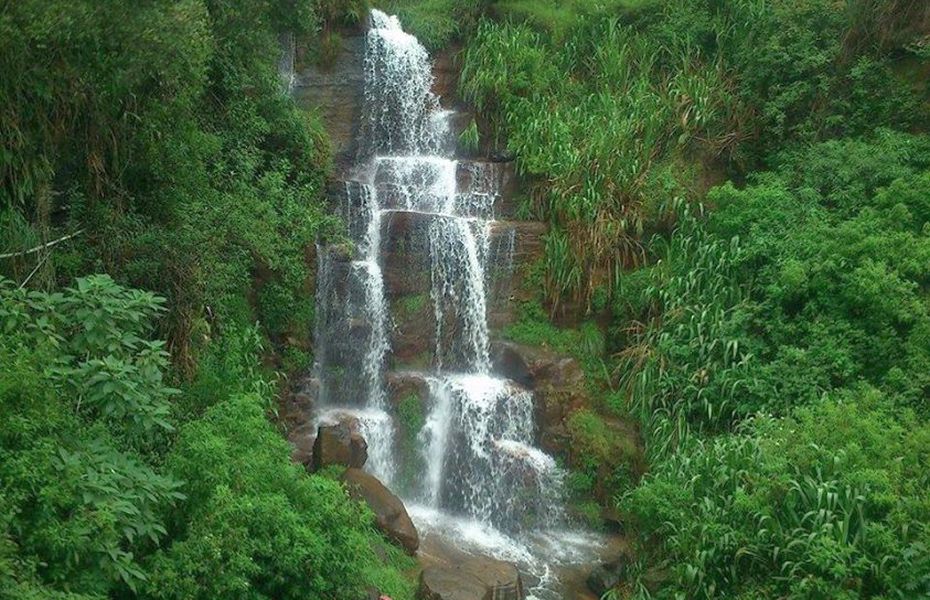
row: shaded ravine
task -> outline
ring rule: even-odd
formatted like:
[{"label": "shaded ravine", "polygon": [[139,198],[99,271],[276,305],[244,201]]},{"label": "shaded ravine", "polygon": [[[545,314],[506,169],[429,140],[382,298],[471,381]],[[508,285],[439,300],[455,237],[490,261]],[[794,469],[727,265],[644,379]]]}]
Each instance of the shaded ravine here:
[{"label": "shaded ravine", "polygon": [[[441,108],[433,89],[431,58],[416,38],[403,31],[397,19],[374,9],[366,35],[364,103],[356,164],[344,185],[342,213],[352,244],[328,246],[319,252],[315,374],[319,384],[320,420],[343,413],[355,417],[368,444],[367,470],[403,498],[421,534],[437,536],[459,549],[517,563],[525,575],[530,598],[561,598],[557,574],[561,566],[589,561],[598,543],[595,537],[572,530],[563,512],[563,474],[554,459],[534,446],[537,434],[532,392],[492,373],[488,321],[489,261],[501,252],[491,252],[491,233],[498,195],[494,177],[481,172],[490,165],[455,159],[455,137],[449,125],[454,114]],[[417,465],[401,474],[396,416],[386,393],[387,366],[391,361],[391,317],[385,289],[383,244],[394,234],[390,223],[401,216],[426,223],[420,245],[429,271],[429,297],[433,310],[434,346],[428,366],[415,374],[426,387],[424,423],[416,435],[417,455],[403,459]]]}]

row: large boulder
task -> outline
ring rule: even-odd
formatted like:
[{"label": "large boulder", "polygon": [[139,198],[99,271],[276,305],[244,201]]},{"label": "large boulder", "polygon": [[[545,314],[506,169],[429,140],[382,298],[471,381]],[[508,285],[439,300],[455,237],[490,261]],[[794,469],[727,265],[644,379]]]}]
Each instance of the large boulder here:
[{"label": "large boulder", "polygon": [[491,356],[494,369],[497,373],[522,385],[533,391],[536,404],[536,417],[540,432],[540,446],[548,452],[563,452],[567,441],[566,420],[571,413],[588,405],[590,401],[586,388],[584,371],[575,359],[557,354],[542,348],[526,346],[506,341],[494,341],[491,347]]},{"label": "large boulder", "polygon": [[339,465],[354,468],[362,468],[367,460],[367,443],[359,430],[359,423],[357,418],[346,415],[333,423],[321,424],[318,429],[313,448],[312,459],[312,470],[318,470],[326,466]]},{"label": "large boulder", "polygon": [[468,559],[453,566],[433,566],[425,568],[421,574],[417,600],[523,600],[525,596],[521,577],[518,570],[512,564],[484,557],[477,557]]},{"label": "large boulder", "polygon": [[456,569],[435,566],[424,569],[421,573],[417,598],[421,600],[484,600],[488,589],[483,582],[473,575]]},{"label": "large boulder", "polygon": [[390,491],[375,477],[357,468],[349,468],[344,473],[343,480],[350,495],[365,502],[375,515],[378,528],[390,539],[403,547],[406,552],[413,555],[419,546],[419,535],[401,500]]}]

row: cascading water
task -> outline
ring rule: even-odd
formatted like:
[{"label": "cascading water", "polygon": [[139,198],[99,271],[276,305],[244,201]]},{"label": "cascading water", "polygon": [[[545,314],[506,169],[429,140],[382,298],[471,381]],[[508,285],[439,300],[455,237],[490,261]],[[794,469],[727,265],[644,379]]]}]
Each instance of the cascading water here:
[{"label": "cascading water", "polygon": [[[346,412],[358,420],[369,445],[367,469],[404,498],[420,530],[440,532],[499,558],[517,561],[539,579],[538,598],[544,596],[549,574],[546,562],[529,550],[526,541],[561,522],[561,473],[553,459],[533,446],[535,435],[533,397],[526,389],[492,374],[489,352],[487,289],[489,283],[490,237],[496,194],[492,179],[476,163],[460,163],[453,158],[454,138],[448,125],[451,112],[442,110],[431,89],[433,80],[430,58],[418,40],[403,31],[397,19],[374,9],[366,38],[364,111],[355,180],[345,182],[343,214],[353,246],[322,248],[319,257],[316,373],[320,383],[321,421]],[[383,238],[389,239],[391,218],[396,214],[414,215],[425,223],[424,263],[429,270],[429,295],[433,306],[435,348],[430,367],[420,374],[430,388],[425,422],[417,437],[422,465],[413,481],[398,481],[396,434],[385,389],[386,362],[390,356],[390,320],[383,271]],[[513,235],[497,242],[513,250]]]},{"label": "cascading water", "polygon": [[283,33],[279,36],[280,54],[278,65],[278,74],[285,92],[290,93],[294,86],[296,77],[295,71],[296,53],[296,43],[294,33]]}]

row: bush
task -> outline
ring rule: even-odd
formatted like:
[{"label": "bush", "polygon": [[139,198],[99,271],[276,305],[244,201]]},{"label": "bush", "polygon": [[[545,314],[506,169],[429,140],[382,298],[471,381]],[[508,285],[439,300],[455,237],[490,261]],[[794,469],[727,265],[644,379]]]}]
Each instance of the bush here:
[{"label": "bush", "polygon": [[622,505],[640,519],[640,527],[662,537],[663,557],[672,568],[673,583],[655,597],[673,597],[684,592],[689,598],[738,597],[833,598],[914,597],[930,592],[930,563],[928,559],[930,516],[927,441],[930,429],[875,390],[864,389],[823,400],[787,419],[758,418],[740,434],[685,446],[648,476],[643,485],[625,498]]},{"label": "bush", "polygon": [[165,466],[173,475],[189,482],[186,487],[187,498],[171,516],[174,543],[149,558],[150,579],[141,596],[152,598],[358,598],[366,585],[374,584],[398,598],[411,597],[410,583],[394,574],[393,581],[373,581],[367,577],[384,570],[374,549],[383,545],[373,527],[373,515],[348,497],[338,482],[323,477],[305,475],[299,466],[290,463],[287,444],[264,416],[264,402],[256,395],[240,395],[220,402],[182,430]]}]

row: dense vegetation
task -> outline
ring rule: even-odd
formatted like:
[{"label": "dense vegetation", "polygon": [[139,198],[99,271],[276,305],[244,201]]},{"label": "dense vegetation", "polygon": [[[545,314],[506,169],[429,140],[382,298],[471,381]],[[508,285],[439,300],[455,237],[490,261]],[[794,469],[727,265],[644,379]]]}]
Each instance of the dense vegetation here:
[{"label": "dense vegetation", "polygon": [[401,572],[410,562],[376,533],[370,511],[348,498],[340,484],[291,464],[289,447],[270,419],[279,382],[275,370],[295,371],[308,365],[312,312],[312,248],[316,237],[339,234],[320,199],[330,163],[327,137],[314,115],[297,110],[283,92],[277,71],[281,31],[313,40],[333,7],[313,1],[191,0],[137,3],[91,0],[29,0],[3,4],[0,15],[0,365],[0,597],[13,599],[134,597],[167,599],[216,598],[360,598],[372,584],[400,599],[412,597],[411,583]]},{"label": "dense vegetation", "polygon": [[[467,144],[514,156],[529,190],[521,213],[550,222],[545,260],[527,279],[541,291],[504,335],[579,357],[596,403],[570,417],[571,489],[619,511],[637,537],[637,561],[613,596],[644,598],[914,598],[930,596],[930,141],[930,5],[906,0],[427,0],[384,0],[432,50],[463,45],[461,93],[478,111]],[[336,482],[290,465],[287,446],[269,419],[282,372],[296,372],[309,365],[313,282],[312,241],[339,233],[320,201],[331,158],[322,125],[285,99],[276,70],[279,33],[293,32],[325,62],[339,46],[339,27],[359,20],[367,4],[357,0],[157,0],[140,5],[112,0],[20,0],[0,8],[0,466],[0,598],[357,598],[372,583],[399,599],[412,596],[404,559],[373,530],[370,517]],[[637,424],[646,458],[617,432],[617,420]],[[579,508],[596,523],[602,509],[589,501]]]},{"label": "dense vegetation", "polygon": [[[930,453],[928,447],[930,328],[930,139],[920,133],[928,125],[930,7],[912,2],[793,0],[555,2],[506,0],[494,3],[464,50],[462,92],[486,118],[479,128],[482,144],[511,152],[532,190],[524,211],[551,222],[543,274],[546,296],[526,306],[523,319],[507,333],[519,340],[546,344],[582,358],[598,403],[572,418],[574,480],[583,490],[607,485],[614,504],[639,533],[638,563],[614,595],[665,598],[912,598],[930,595]],[[607,425],[616,417],[636,421],[644,440],[649,470],[637,484],[630,476],[630,452]],[[560,321],[593,317],[576,330],[558,330],[546,321],[543,305]],[[595,321],[602,325],[602,338],[589,333]]]}]

